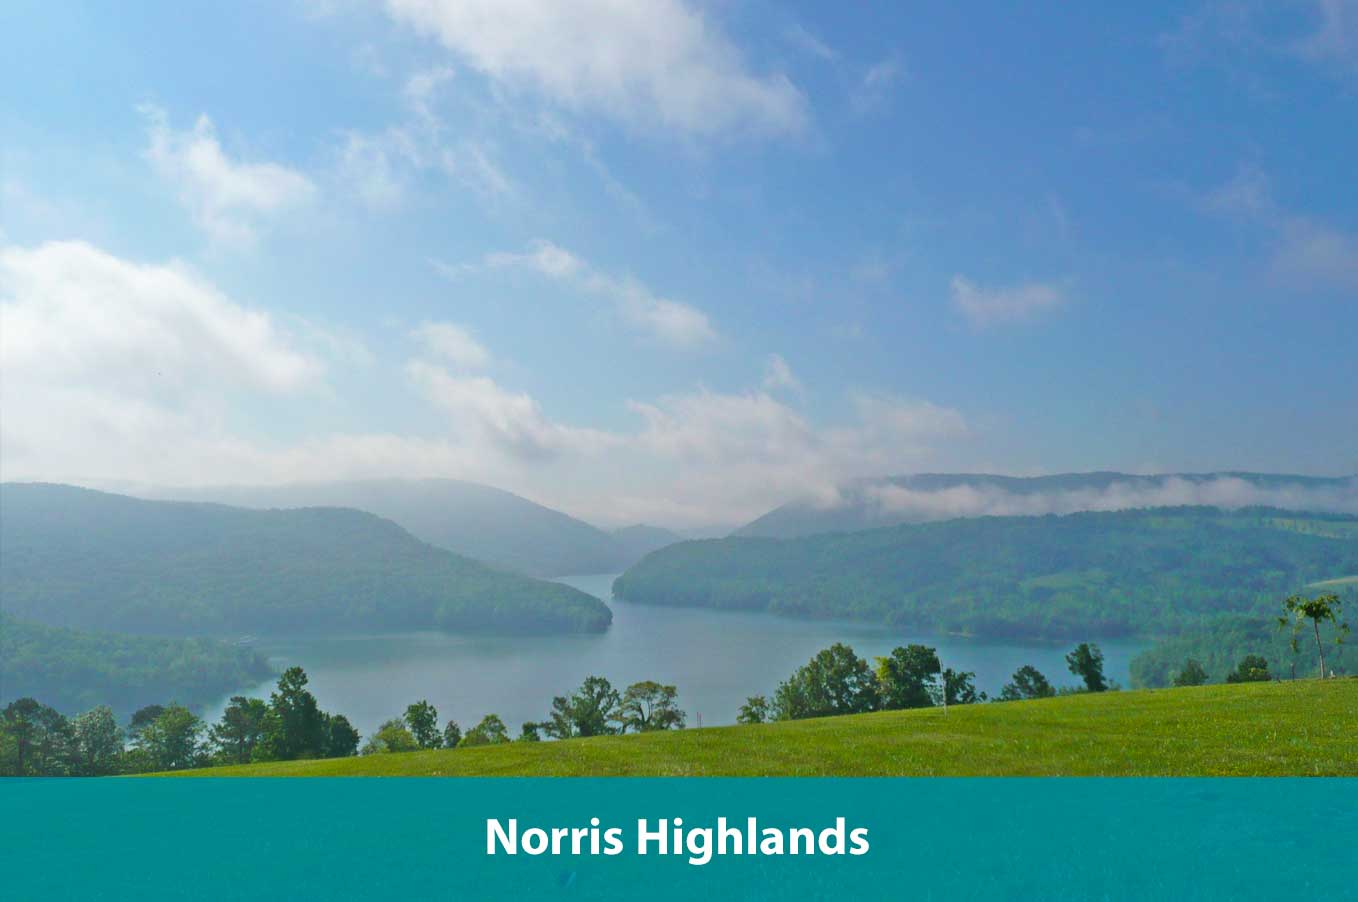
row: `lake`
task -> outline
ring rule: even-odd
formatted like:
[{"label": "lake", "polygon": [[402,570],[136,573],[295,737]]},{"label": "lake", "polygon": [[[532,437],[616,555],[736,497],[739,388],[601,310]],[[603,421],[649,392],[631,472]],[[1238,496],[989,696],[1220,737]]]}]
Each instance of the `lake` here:
[{"label": "lake", "polygon": [[[400,716],[408,704],[425,698],[437,708],[442,721],[452,717],[466,730],[487,713],[499,713],[516,736],[522,721],[546,719],[553,695],[567,694],[591,674],[605,676],[618,689],[647,678],[676,686],[690,726],[732,724],[744,699],[753,694],[771,695],[777,684],[820,649],[841,640],[869,661],[899,645],[920,643],[937,647],[944,667],[976,672],[977,687],[994,695],[1020,665],[1033,664],[1056,685],[1074,685],[1077,681],[1067,670],[1063,656],[1075,643],[1015,642],[914,634],[861,623],[795,620],[767,614],[637,605],[611,598],[612,574],[597,574],[559,580],[608,601],[615,617],[607,633],[592,635],[516,637],[466,636],[431,632],[261,641],[256,647],[280,668],[300,664],[310,677],[310,686],[324,710],[345,715],[367,737],[384,720]],[[1130,659],[1146,645],[1142,641],[1095,639],[1105,653],[1105,673],[1126,687]],[[267,698],[273,681],[232,692]],[[219,720],[225,699],[205,712],[210,721]]]}]

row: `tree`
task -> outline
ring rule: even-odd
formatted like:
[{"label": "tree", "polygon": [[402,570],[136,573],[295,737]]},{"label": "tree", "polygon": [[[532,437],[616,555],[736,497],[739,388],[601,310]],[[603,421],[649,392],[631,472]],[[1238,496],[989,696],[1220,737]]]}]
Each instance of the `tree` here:
[{"label": "tree", "polygon": [[561,696],[554,697],[548,721],[541,724],[544,732],[557,739],[612,734],[617,731],[609,724],[622,699],[606,678],[591,676],[585,679],[579,690],[569,697]]},{"label": "tree", "polygon": [[749,696],[739,710],[736,723],[743,724],[756,724],[766,722],[770,716],[770,705],[768,699],[762,695]]},{"label": "tree", "polygon": [[1103,673],[1104,655],[1096,644],[1081,643],[1065,657],[1070,671],[1084,680],[1088,692],[1103,692],[1109,688]]},{"label": "tree", "polygon": [[13,748],[12,759],[5,762],[4,775],[23,776],[29,775],[48,776],[60,776],[69,772],[72,754],[70,726],[66,718],[54,709],[31,698],[21,698],[9,704],[0,715],[0,737],[4,737],[5,745]]},{"label": "tree", "polygon": [[620,725],[620,733],[632,729],[635,733],[684,728],[686,713],[677,707],[677,688],[672,685],[662,685],[654,681],[642,681],[631,685],[625,691],[613,717]]},{"label": "tree", "polygon": [[415,738],[402,719],[391,719],[381,724],[375,734],[369,737],[362,750],[363,755],[414,751],[419,747]]},{"label": "tree", "polygon": [[111,709],[106,706],[98,706],[76,717],[72,722],[72,733],[78,761],[78,773],[87,776],[99,776],[115,773],[123,750],[123,734]]},{"label": "tree", "polygon": [[146,752],[154,766],[161,770],[174,770],[196,767],[202,763],[202,750],[201,741],[204,728],[203,721],[184,706],[173,704],[165,707],[159,715],[139,733],[136,740],[139,748]]},{"label": "tree", "polygon": [[443,747],[450,749],[456,748],[460,742],[462,737],[462,732],[460,726],[454,721],[450,719],[445,725],[443,733]]},{"label": "tree", "polygon": [[935,677],[941,672],[941,666],[935,648],[917,644],[894,648],[889,656],[877,658],[876,678],[880,688],[882,709],[900,709],[928,707],[934,704],[932,692]]},{"label": "tree", "polygon": [[142,707],[132,714],[127,731],[128,737],[134,740],[141,731],[152,723],[166,709],[163,705],[153,704]]},{"label": "tree", "polygon": [[867,663],[856,655],[850,647],[842,643],[837,643],[820,652],[778,687],[773,704],[774,718],[784,720],[867,712],[876,709],[879,696],[877,680]]},{"label": "tree", "polygon": [[1304,621],[1309,620],[1312,626],[1319,657],[1320,677],[1324,679],[1327,675],[1320,625],[1322,621],[1327,621],[1334,625],[1336,634],[1333,642],[1340,646],[1349,630],[1348,624],[1340,620],[1342,613],[1342,604],[1337,594],[1330,593],[1309,599],[1299,595],[1290,596],[1283,602],[1284,615],[1278,619],[1280,628],[1291,622],[1293,626],[1292,649],[1296,653],[1298,633]]},{"label": "tree", "polygon": [[269,703],[270,715],[266,722],[265,735],[260,748],[262,758],[266,760],[288,760],[321,757],[326,744],[326,722],[314,696],[306,688],[308,679],[302,667],[290,667],[279,677],[276,691],[271,694]]},{"label": "tree", "polygon": [[439,748],[441,742],[441,738],[438,728],[438,713],[434,706],[424,699],[407,707],[404,717],[405,722],[420,748],[427,749]]},{"label": "tree", "polygon": [[962,672],[947,668],[942,671],[940,685],[935,691],[936,695],[946,700],[948,706],[972,704],[986,700],[986,693],[977,691],[974,680],[975,676],[974,672]]},{"label": "tree", "polygon": [[1227,674],[1226,683],[1255,682],[1265,682],[1271,679],[1267,661],[1263,656],[1250,654],[1243,657],[1235,670]]},{"label": "tree", "polygon": [[241,764],[250,762],[258,745],[264,738],[270,708],[262,699],[234,696],[230,700],[219,722],[211,727],[208,732],[209,741],[213,745],[220,760],[231,763]]},{"label": "tree", "polygon": [[539,730],[539,723],[528,721],[522,724],[520,736],[517,741],[524,742],[537,742],[541,741],[541,736]]},{"label": "tree", "polygon": [[1031,665],[1022,665],[1013,675],[1010,682],[1002,688],[997,700],[1004,701],[1025,700],[1051,697],[1056,694],[1054,688],[1043,674]]},{"label": "tree", "polygon": [[360,739],[360,735],[344,715],[327,715],[325,716],[326,728],[326,740],[323,755],[328,758],[345,757],[353,756],[357,751]]},{"label": "tree", "polygon": [[506,726],[497,714],[488,714],[461,739],[460,746],[470,747],[491,744],[507,743],[511,741]]},{"label": "tree", "polygon": [[1180,670],[1173,677],[1172,684],[1176,687],[1183,687],[1204,685],[1208,680],[1208,674],[1201,664],[1195,658],[1187,658]]}]

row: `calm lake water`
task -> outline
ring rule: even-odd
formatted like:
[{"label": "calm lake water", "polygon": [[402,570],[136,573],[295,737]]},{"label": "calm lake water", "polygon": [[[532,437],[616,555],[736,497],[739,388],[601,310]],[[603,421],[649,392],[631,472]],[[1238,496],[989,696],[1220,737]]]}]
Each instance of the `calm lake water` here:
[{"label": "calm lake water", "polygon": [[[566,694],[592,673],[606,677],[619,689],[647,678],[676,686],[690,726],[733,724],[740,705],[751,694],[771,695],[777,684],[820,649],[841,640],[866,659],[886,654],[895,646],[916,642],[937,647],[944,666],[976,672],[978,687],[994,695],[1020,665],[1033,664],[1057,685],[1074,685],[1063,658],[1074,642],[1042,643],[984,640],[914,634],[843,621],[799,621],[770,615],[636,605],[611,598],[613,573],[563,578],[559,580],[606,600],[615,614],[611,628],[602,635],[512,638],[429,633],[267,641],[257,646],[278,667],[301,665],[310,677],[310,687],[325,710],[345,714],[365,737],[387,718],[398,717],[409,703],[426,698],[438,709],[441,719],[455,718],[465,730],[487,713],[499,713],[516,736],[521,722],[545,719],[553,695]],[[1130,659],[1146,645],[1138,641],[1101,640],[1107,674],[1126,687]],[[267,698],[272,681],[233,692]],[[225,699],[205,712],[211,722],[219,718]]]}]

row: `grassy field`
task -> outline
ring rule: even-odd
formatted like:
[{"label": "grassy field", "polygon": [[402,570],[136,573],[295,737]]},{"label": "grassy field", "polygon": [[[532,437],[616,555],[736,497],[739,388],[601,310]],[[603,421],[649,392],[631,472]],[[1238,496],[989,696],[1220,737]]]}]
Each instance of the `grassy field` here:
[{"label": "grassy field", "polygon": [[1228,685],[1070,696],[1037,701],[893,712],[758,725],[685,730],[674,732],[312,761],[284,762],[186,772],[205,776],[745,776],[1358,775],[1358,679]]}]

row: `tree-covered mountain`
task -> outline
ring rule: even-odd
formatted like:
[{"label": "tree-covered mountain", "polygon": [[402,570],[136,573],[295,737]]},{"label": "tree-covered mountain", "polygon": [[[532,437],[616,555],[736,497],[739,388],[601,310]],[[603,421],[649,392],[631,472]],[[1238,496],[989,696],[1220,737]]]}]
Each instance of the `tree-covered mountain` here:
[{"label": "tree-covered mountain", "polygon": [[19,697],[37,697],[63,713],[73,714],[105,703],[122,717],[145,705],[176,702],[192,707],[207,704],[232,691],[268,677],[272,673],[265,659],[251,648],[216,639],[142,637],[79,631],[22,621],[0,614],[0,705]]},{"label": "tree-covered mountain", "polygon": [[614,530],[611,535],[622,550],[629,566],[654,551],[672,544],[683,541],[683,537],[669,530],[643,524],[635,525]]},{"label": "tree-covered mountain", "polygon": [[982,517],[789,539],[737,538],[681,543],[657,551],[619,577],[613,589],[621,598],[639,603],[769,611],[801,617],[847,617],[918,629],[1018,638],[1070,638],[1165,634],[1221,611],[1275,616],[1280,598],[1317,580],[1358,573],[1358,516],[1295,513],[1259,508],[1234,510],[1192,507],[1020,517]]},{"label": "tree-covered mountain", "polygon": [[226,486],[190,489],[157,489],[139,494],[162,499],[209,501],[250,508],[347,507],[366,511],[394,521],[420,540],[500,568],[543,577],[622,571],[646,553],[633,553],[631,544],[589,524],[506,491],[479,484],[447,479],[389,479],[322,483],[298,483],[275,486]]},{"label": "tree-covered mountain", "polygon": [[327,508],[258,511],[205,503],[152,501],[61,485],[8,483],[0,486],[0,594],[5,612],[17,618],[71,628],[169,635],[224,635],[416,629],[555,632],[599,631],[607,627],[612,613],[598,599],[569,587],[501,571],[420,541],[390,521],[355,509]]},{"label": "tree-covered mountain", "polygon": [[796,500],[780,507],[733,532],[735,536],[785,538],[832,532],[851,532],[897,525],[976,516],[1012,516],[1119,510],[1151,507],[1207,505],[1228,508],[1262,506],[1341,513],[1358,513],[1358,476],[1336,478],[1238,472],[1186,474],[1137,475],[1114,472],[1091,472],[1032,477],[1016,477],[980,474],[925,474],[856,480],[840,487],[829,496]]}]

